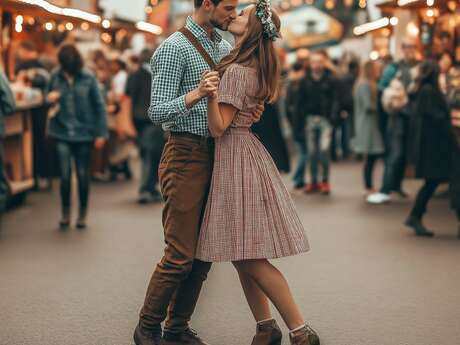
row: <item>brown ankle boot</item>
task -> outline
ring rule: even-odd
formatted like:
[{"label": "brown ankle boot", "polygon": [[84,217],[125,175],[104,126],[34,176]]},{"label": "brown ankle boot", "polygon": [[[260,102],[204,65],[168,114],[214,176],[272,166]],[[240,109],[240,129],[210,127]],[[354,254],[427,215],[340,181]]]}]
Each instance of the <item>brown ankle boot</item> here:
[{"label": "brown ankle boot", "polygon": [[256,333],[252,341],[252,345],[281,345],[282,334],[280,329],[275,320],[271,319],[272,320],[263,321],[257,324]]},{"label": "brown ankle boot", "polygon": [[320,345],[320,342],[318,334],[311,328],[307,325],[304,326],[304,327],[290,334],[290,337],[291,345]]}]

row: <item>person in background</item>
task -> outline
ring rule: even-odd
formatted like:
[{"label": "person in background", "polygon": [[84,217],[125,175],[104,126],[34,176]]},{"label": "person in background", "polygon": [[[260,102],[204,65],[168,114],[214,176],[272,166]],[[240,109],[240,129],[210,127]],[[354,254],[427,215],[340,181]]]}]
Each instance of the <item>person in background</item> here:
[{"label": "person in background", "polygon": [[[379,94],[378,99],[379,125],[384,139],[385,147],[384,176],[383,174],[382,186],[379,192],[369,195],[367,201],[372,204],[381,204],[391,202],[390,192],[394,192],[403,198],[409,197],[404,191],[402,187],[405,172],[407,155],[408,122],[413,106],[408,102],[403,100],[409,99],[409,88],[413,80],[411,71],[418,63],[417,39],[410,37],[406,37],[402,45],[403,57],[398,63],[391,63],[386,66],[380,79],[378,85]],[[394,104],[387,107],[384,104],[384,98],[388,100],[387,104]]]},{"label": "person in background", "polygon": [[137,133],[137,140],[141,155],[142,165],[141,182],[138,201],[140,203],[156,202],[162,200],[161,193],[157,190],[158,178],[158,169],[162,152],[165,144],[164,133],[160,125],[153,125],[148,116],[148,109],[150,104],[151,74],[149,64],[150,59],[153,55],[153,51],[149,49],[144,49],[140,55],[140,65],[138,69],[128,77],[126,94],[130,103],[132,116]]},{"label": "person in background", "polygon": [[[306,116],[306,135],[308,142],[308,148],[311,167],[311,183],[306,187],[305,192],[308,193],[320,192],[324,194],[330,194],[329,174],[331,134],[333,126],[337,115],[337,110],[336,81],[331,72],[325,67],[329,59],[325,51],[316,51],[310,54],[310,67],[301,83],[300,90],[301,97],[300,104],[300,109]],[[322,179],[320,184],[318,178],[319,163],[322,167]]]},{"label": "person in background", "polygon": [[108,98],[108,112],[114,117],[116,125],[116,132],[111,134],[109,143],[110,151],[109,155],[111,180],[116,180],[119,172],[129,181],[132,177],[132,173],[129,164],[129,160],[133,146],[131,141],[127,139],[125,133],[129,132],[131,125],[127,123],[125,113],[123,113],[121,107],[124,100],[128,76],[126,64],[119,57],[111,61],[110,68],[112,76]]},{"label": "person in background", "polygon": [[56,146],[59,159],[61,179],[61,205],[62,215],[59,223],[61,230],[69,227],[71,220],[71,190],[72,160],[75,161],[76,171],[78,180],[79,200],[79,212],[76,227],[83,230],[86,226],[89,192],[89,169],[92,147],[99,148],[103,146],[108,134],[106,119],[105,105],[95,76],[83,68],[83,59],[74,45],[63,45],[58,54],[60,68],[52,74],[47,97],[47,101],[55,108],[55,113],[49,120],[48,135],[56,141]]},{"label": "person in background", "polygon": [[15,99],[9,84],[8,80],[3,72],[2,67],[0,62],[0,215],[2,214],[6,206],[6,202],[8,190],[7,182],[4,170],[3,149],[3,138],[5,134],[5,128],[4,117],[5,115],[14,111],[15,107]]},{"label": "person in background", "polygon": [[338,99],[338,109],[339,113],[338,120],[338,124],[333,130],[331,142],[331,159],[335,161],[337,158],[337,130],[340,130],[340,146],[342,153],[342,158],[347,159],[350,154],[350,139],[353,134],[354,112],[353,107],[354,103],[353,98],[353,92],[354,86],[359,74],[359,63],[356,59],[352,59],[347,65],[346,72],[337,79],[337,94],[341,96]]},{"label": "person in background", "polygon": [[308,153],[305,132],[305,115],[300,111],[299,106],[301,94],[300,93],[300,85],[305,73],[304,66],[299,62],[295,62],[289,73],[286,97],[286,111],[287,117],[292,129],[292,134],[298,153],[297,165],[293,175],[294,190],[302,190],[306,187],[305,178],[305,171],[308,158]]},{"label": "person in background", "polygon": [[409,156],[410,162],[414,164],[416,177],[424,179],[424,184],[419,191],[409,216],[405,223],[409,227],[413,228],[417,236],[433,237],[434,233],[425,227],[422,222],[428,203],[438,186],[443,182],[448,182],[451,172],[452,153],[455,147],[453,132],[452,133],[450,110],[439,86],[439,66],[435,61],[427,60],[418,67],[415,80],[416,88],[414,106],[410,124],[410,139]]},{"label": "person in background", "polygon": [[356,153],[365,155],[364,174],[364,178],[366,193],[368,195],[374,192],[373,183],[373,174],[375,163],[381,156],[384,152],[384,145],[378,123],[377,102],[377,73],[374,61],[367,61],[362,65],[360,76],[354,92],[355,128],[355,151]]},{"label": "person in background", "polygon": [[15,68],[15,74],[16,78],[22,80],[26,85],[30,84],[31,87],[45,91],[49,78],[49,74],[44,64],[40,60],[38,51],[35,44],[31,41],[22,41],[17,48],[17,58]]}]

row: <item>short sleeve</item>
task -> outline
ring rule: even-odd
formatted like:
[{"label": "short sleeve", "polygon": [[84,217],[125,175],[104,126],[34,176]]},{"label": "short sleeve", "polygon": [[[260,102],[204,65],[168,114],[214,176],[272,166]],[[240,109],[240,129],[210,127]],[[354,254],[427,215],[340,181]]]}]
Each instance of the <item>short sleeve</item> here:
[{"label": "short sleeve", "polygon": [[218,95],[218,103],[224,103],[229,104],[240,110],[243,108],[245,96],[246,96],[245,69],[238,65],[234,64],[229,66],[223,75],[219,86]]}]

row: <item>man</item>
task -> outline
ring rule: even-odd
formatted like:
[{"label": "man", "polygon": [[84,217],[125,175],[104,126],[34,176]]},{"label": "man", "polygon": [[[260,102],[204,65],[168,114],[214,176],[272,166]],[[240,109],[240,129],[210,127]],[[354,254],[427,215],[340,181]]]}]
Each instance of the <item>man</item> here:
[{"label": "man", "polygon": [[137,132],[138,143],[140,150],[142,163],[141,176],[141,185],[140,185],[138,202],[142,204],[153,202],[161,201],[161,193],[157,190],[158,176],[158,169],[161,155],[165,143],[163,130],[159,125],[153,126],[147,115],[150,103],[151,75],[149,61],[153,52],[149,49],[144,49],[139,55],[140,64],[139,68],[129,76],[126,89],[127,102],[129,102],[133,121]]},{"label": "man", "polygon": [[[336,81],[331,72],[325,67],[329,56],[323,51],[316,51],[311,53],[310,58],[310,67],[303,80],[300,89],[300,108],[306,116],[306,127],[311,173],[311,184],[307,185],[305,192],[307,193],[320,192],[324,194],[330,194],[329,173],[331,135],[333,126],[337,113]],[[318,178],[318,166],[321,162],[322,168],[322,179],[320,184]]]},{"label": "man", "polygon": [[[182,32],[176,32],[163,42],[156,51],[151,61],[152,81],[151,105],[149,109],[149,116],[155,124],[163,123],[163,128],[171,133],[162,155],[159,171],[160,184],[165,202],[163,213],[163,222],[166,246],[164,255],[154,272],[147,290],[146,297],[134,335],[135,345],[206,345],[188,325],[197,302],[202,285],[210,269],[210,264],[194,259],[202,212],[210,182],[212,166],[212,140],[208,138],[207,111],[207,97],[216,89],[208,86],[208,82],[214,85],[218,80],[218,73],[209,72],[203,79],[204,72],[212,69],[202,55],[190,42]],[[220,37],[215,28],[225,30],[236,17],[237,0],[194,0],[195,9],[192,17],[187,18],[186,27],[216,64],[231,51],[231,46]],[[164,332],[162,337],[161,322],[167,318]],[[259,108],[256,113],[259,117],[262,112]]]},{"label": "man", "polygon": [[379,204],[386,203],[391,201],[390,192],[397,192],[401,197],[406,198],[407,194],[402,189],[402,182],[404,177],[406,162],[406,141],[408,129],[408,120],[410,116],[410,104],[396,111],[390,116],[384,111],[382,103],[382,97],[385,90],[389,87],[392,80],[396,78],[401,82],[404,87],[406,95],[409,93],[409,87],[412,81],[411,69],[418,64],[418,47],[416,38],[411,37],[407,37],[403,40],[402,47],[403,57],[398,63],[390,64],[384,69],[383,75],[378,85],[379,97],[378,107],[381,122],[380,127],[385,140],[386,149],[383,182],[380,192],[369,195],[367,199],[368,203],[375,204]]}]

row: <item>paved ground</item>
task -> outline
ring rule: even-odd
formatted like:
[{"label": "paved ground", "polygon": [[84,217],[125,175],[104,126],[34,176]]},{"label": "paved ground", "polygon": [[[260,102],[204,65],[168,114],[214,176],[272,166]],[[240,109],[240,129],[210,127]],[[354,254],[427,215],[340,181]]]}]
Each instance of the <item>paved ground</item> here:
[{"label": "paved ground", "polygon": [[[342,163],[334,166],[333,175],[334,193],[329,197],[295,196],[296,202],[311,243],[312,251],[305,255],[276,261],[289,280],[298,302],[307,319],[320,333],[323,345],[460,345],[460,241],[454,238],[455,216],[448,209],[447,200],[438,198],[431,205],[426,224],[435,229],[437,237],[433,239],[417,238],[401,225],[411,204],[410,200],[396,202],[388,206],[374,207],[365,204],[361,195],[360,165]],[[0,243],[0,345],[129,345],[149,276],[162,251],[161,205],[138,206],[134,201],[136,186],[132,183],[121,182],[117,184],[97,184],[93,189],[90,228],[81,233],[73,229],[66,233],[58,232],[55,228],[59,211],[57,189],[52,194],[44,192],[30,194],[26,205],[9,213],[4,217]],[[250,344],[254,326],[233,269],[228,263],[214,266],[201,298],[193,324],[212,345],[237,345]],[[413,195],[418,184],[411,181],[405,188]]]}]

